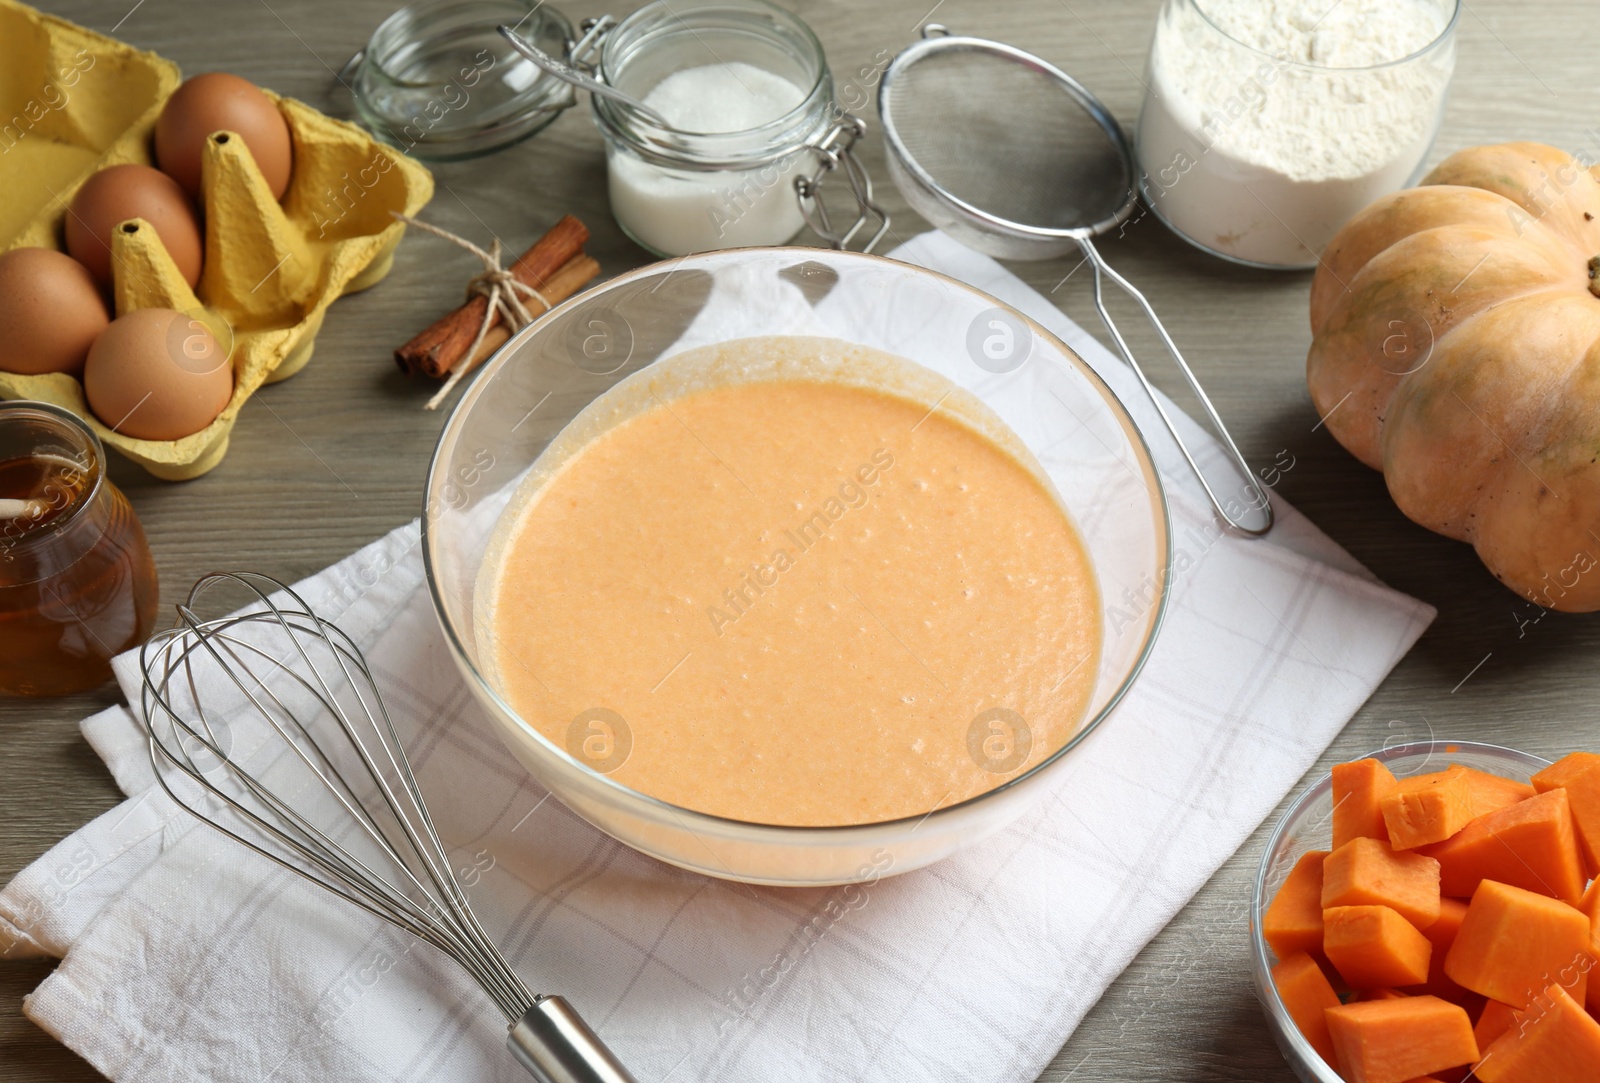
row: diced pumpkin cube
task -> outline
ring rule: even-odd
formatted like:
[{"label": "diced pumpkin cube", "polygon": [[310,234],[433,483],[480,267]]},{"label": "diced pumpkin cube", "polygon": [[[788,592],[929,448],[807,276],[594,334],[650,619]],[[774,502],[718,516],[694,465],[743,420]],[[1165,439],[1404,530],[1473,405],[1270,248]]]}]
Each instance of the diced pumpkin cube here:
[{"label": "diced pumpkin cube", "polygon": [[1473,1063],[1479,1058],[1469,1016],[1460,1006],[1429,996],[1348,1004],[1326,1010],[1326,1016],[1340,1072],[1349,1083],[1404,1083],[1437,1072]]},{"label": "diced pumpkin cube", "polygon": [[1324,953],[1353,989],[1368,989],[1421,984],[1427,980],[1432,945],[1407,919],[1391,908],[1379,904],[1331,907],[1324,914]]},{"label": "diced pumpkin cube", "polygon": [[[1600,965],[1600,879],[1590,884],[1581,900],[1579,908],[1589,921],[1591,930],[1591,962],[1596,965]],[[1600,1018],[1600,976],[1591,975],[1587,992],[1587,1007],[1590,1012]]]},{"label": "diced pumpkin cube", "polygon": [[1539,999],[1538,1006],[1526,1013],[1520,1023],[1507,1029],[1485,1052],[1474,1070],[1480,1083],[1593,1083],[1600,1078],[1600,1025],[1561,985],[1552,985]]},{"label": "diced pumpkin cube", "polygon": [[1443,968],[1445,958],[1459,931],[1468,909],[1467,902],[1452,898],[1442,898],[1439,919],[1421,931],[1433,947],[1427,983],[1404,991],[1411,995],[1433,995],[1463,1006],[1472,1014],[1478,1010],[1484,998],[1479,994],[1460,986],[1446,975]]},{"label": "diced pumpkin cube", "polygon": [[1559,788],[1568,788],[1568,783],[1574,778],[1596,767],[1600,767],[1600,754],[1586,751],[1579,751],[1568,754],[1560,760],[1536,773],[1531,780],[1537,793]]},{"label": "diced pumpkin cube", "polygon": [[1445,974],[1462,986],[1519,1009],[1527,1009],[1535,997],[1553,981],[1569,986],[1580,1003],[1585,998],[1591,933],[1588,919],[1579,911],[1558,900],[1514,886],[1485,879],[1475,893],[1460,930],[1445,959]]},{"label": "diced pumpkin cube", "polygon": [[1523,1013],[1500,1001],[1488,1000],[1474,1028],[1474,1034],[1480,1050],[1487,1050],[1491,1044],[1519,1021]]},{"label": "diced pumpkin cube", "polygon": [[1262,934],[1278,959],[1285,959],[1300,951],[1320,956],[1322,949],[1322,891],[1324,851],[1311,851],[1300,858],[1273,899],[1262,919]]},{"label": "diced pumpkin cube", "polygon": [[1418,928],[1425,928],[1437,920],[1440,910],[1440,870],[1436,859],[1412,852],[1397,852],[1384,840],[1360,837],[1333,851],[1324,861],[1322,903],[1324,909],[1343,906],[1378,905],[1393,908]]},{"label": "diced pumpkin cube", "polygon": [[1472,793],[1474,818],[1520,802],[1537,795],[1533,785],[1459,765],[1452,765],[1452,769],[1461,773]]},{"label": "diced pumpkin cube", "polygon": [[1303,950],[1286,957],[1272,968],[1273,982],[1286,1009],[1303,1035],[1320,1057],[1330,1065],[1335,1064],[1335,1056],[1324,1013],[1327,1008],[1338,1006],[1340,1001],[1317,962]]},{"label": "diced pumpkin cube", "polygon": [[1439,860],[1443,895],[1466,898],[1473,895],[1482,881],[1491,880],[1516,886],[1574,904],[1580,900],[1587,879],[1578,846],[1566,791],[1559,788],[1477,818],[1449,840],[1420,849],[1416,852]]},{"label": "diced pumpkin cube", "polygon": [[1332,824],[1333,848],[1337,849],[1355,838],[1387,839],[1387,830],[1379,804],[1396,784],[1396,779],[1386,766],[1371,758],[1335,765],[1332,770],[1332,797],[1334,802]]},{"label": "diced pumpkin cube", "polygon": [[1401,780],[1379,804],[1386,826],[1388,842],[1397,850],[1405,850],[1446,840],[1475,819],[1473,791],[1462,770],[1453,768],[1446,771]]},{"label": "diced pumpkin cube", "polygon": [[1578,839],[1585,858],[1587,872],[1600,874],[1600,756],[1593,753],[1573,753],[1533,776],[1534,787],[1541,793],[1563,788],[1567,793]]},{"label": "diced pumpkin cube", "polygon": [[1392,988],[1375,988],[1358,991],[1352,998],[1354,1002],[1359,1002],[1375,1000],[1387,1000],[1404,998],[1408,994]]}]

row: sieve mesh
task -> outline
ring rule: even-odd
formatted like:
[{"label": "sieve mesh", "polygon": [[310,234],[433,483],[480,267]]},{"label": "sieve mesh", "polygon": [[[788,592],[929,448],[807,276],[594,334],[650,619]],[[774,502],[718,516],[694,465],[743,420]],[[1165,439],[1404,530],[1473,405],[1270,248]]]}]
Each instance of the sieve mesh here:
[{"label": "sieve mesh", "polygon": [[1130,162],[1119,142],[1058,78],[1019,59],[978,48],[946,48],[928,51],[900,69],[886,89],[886,125],[892,125],[908,157],[946,193],[979,210],[1024,228],[1074,231],[1108,223],[1125,204],[1134,181]]}]

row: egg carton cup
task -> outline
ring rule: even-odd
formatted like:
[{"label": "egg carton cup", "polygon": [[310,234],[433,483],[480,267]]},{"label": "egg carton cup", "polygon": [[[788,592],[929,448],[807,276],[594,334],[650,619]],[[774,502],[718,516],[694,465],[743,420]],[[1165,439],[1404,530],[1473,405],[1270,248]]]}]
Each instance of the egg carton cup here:
[{"label": "egg carton cup", "polygon": [[171,61],[10,0],[0,1],[0,171],[0,252],[15,247],[60,247],[61,228],[70,200],[90,175],[107,166],[125,163],[151,165],[151,135],[164,103],[182,81],[179,68]]},{"label": "egg carton cup", "polygon": [[[91,413],[80,381],[68,374],[22,375],[0,372],[0,398],[44,400],[83,416],[104,442],[163,480],[185,480],[205,474],[223,459],[239,409],[260,386],[291,376],[307,363],[329,305],[340,296],[369,287],[387,275],[404,228],[390,212],[414,215],[433,195],[430,172],[397,149],[379,143],[355,125],[327,117],[303,103],[266,91],[290,127],[294,174],[280,206],[240,136],[218,131],[207,140],[202,169],[204,259],[198,287],[191,290],[151,226],[138,218],[120,224],[112,235],[113,297],[116,315],[146,307],[172,307],[205,324],[229,353],[234,373],[233,396],[217,419],[201,431],[171,442],[128,437]],[[41,71],[93,47],[121,62],[118,71],[145,71],[159,90],[159,99],[70,186],[73,192],[97,169],[122,162],[149,163],[150,134],[161,106],[178,83],[178,69],[168,62],[5,0],[0,0],[0,31],[19,20],[45,36],[19,42],[25,52],[43,47],[48,54]],[[65,193],[2,245],[61,248],[61,223],[70,194]],[[0,37],[0,61],[20,44]],[[0,191],[6,187],[7,155],[0,155]]]}]

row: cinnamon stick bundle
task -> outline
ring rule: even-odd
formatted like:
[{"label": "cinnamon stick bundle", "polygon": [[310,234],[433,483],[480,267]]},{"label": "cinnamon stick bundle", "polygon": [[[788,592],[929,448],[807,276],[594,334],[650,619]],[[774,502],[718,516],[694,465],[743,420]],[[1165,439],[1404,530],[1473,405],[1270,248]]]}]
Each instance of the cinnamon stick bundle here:
[{"label": "cinnamon stick bundle", "polygon": [[[440,319],[395,351],[396,363],[407,373],[420,372],[435,378],[446,376],[463,360],[488,312],[488,298],[478,295]],[[510,269],[516,279],[547,296],[547,289],[554,276],[579,254],[589,235],[586,227],[575,216],[564,217],[520,257]]]},{"label": "cinnamon stick bundle", "polygon": [[[597,276],[601,269],[598,261],[584,253],[580,253],[561,266],[546,280],[544,285],[535,287],[553,307],[574,295]],[[457,365],[452,365],[448,371],[453,371],[458,367],[471,370],[492,354],[511,337],[510,330],[502,319],[487,331],[477,351],[469,358],[465,358]]]}]

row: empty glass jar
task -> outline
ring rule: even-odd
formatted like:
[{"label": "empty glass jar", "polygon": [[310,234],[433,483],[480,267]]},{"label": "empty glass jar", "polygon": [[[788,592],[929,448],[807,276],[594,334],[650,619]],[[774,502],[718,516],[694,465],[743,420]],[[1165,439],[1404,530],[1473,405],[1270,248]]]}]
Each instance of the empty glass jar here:
[{"label": "empty glass jar", "polygon": [[419,158],[442,161],[469,158],[503,149],[542,130],[577,100],[571,86],[547,75],[516,53],[496,29],[501,23],[516,26],[527,39],[559,56],[571,41],[572,26],[562,13],[538,0],[423,0],[398,9],[377,28],[367,45],[347,62],[339,76],[351,88],[360,119],[377,137]]}]

